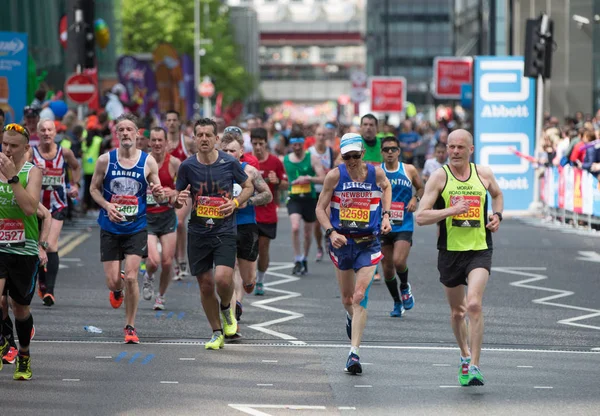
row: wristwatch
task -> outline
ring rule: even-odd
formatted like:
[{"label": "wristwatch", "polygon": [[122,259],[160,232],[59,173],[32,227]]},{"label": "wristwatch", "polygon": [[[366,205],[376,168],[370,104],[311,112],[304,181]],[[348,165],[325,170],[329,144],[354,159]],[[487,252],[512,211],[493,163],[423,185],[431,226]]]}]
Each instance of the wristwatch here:
[{"label": "wristwatch", "polygon": [[334,228],[330,228],[325,231],[325,235],[328,239],[330,236],[335,230]]},{"label": "wristwatch", "polygon": [[494,212],[493,215],[497,215],[500,222],[503,220],[503,216],[501,212]]},{"label": "wristwatch", "polygon": [[6,183],[10,184],[14,184],[19,182],[19,178],[18,176],[14,176],[6,181],[8,182]]},{"label": "wristwatch", "polygon": [[39,243],[40,247],[41,247],[45,250],[47,250],[49,245],[50,244],[46,241],[40,241]]},{"label": "wristwatch", "polygon": [[420,196],[419,198],[419,196],[415,194],[414,197],[416,198],[417,202],[420,202],[421,198]]}]

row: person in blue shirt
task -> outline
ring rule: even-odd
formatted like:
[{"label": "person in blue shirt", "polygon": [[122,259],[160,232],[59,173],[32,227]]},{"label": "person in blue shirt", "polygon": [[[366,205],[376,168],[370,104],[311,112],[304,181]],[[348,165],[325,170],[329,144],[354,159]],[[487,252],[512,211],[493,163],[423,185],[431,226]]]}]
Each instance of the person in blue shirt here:
[{"label": "person in blue shirt", "polygon": [[411,120],[405,120],[402,126],[402,130],[398,136],[399,144],[401,151],[401,159],[404,163],[413,164],[415,155],[415,151],[422,143],[422,139],[420,135],[413,130],[413,125]]}]

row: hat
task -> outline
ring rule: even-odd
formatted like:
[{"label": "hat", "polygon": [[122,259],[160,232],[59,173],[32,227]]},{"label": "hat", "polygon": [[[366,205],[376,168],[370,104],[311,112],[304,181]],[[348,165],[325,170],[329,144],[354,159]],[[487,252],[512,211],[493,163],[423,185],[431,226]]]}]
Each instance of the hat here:
[{"label": "hat", "polygon": [[340,143],[340,148],[341,154],[346,154],[347,152],[356,151],[362,152],[364,148],[363,147],[363,139],[359,134],[355,133],[347,133],[342,136]]},{"label": "hat", "polygon": [[24,117],[35,117],[39,116],[39,109],[30,106],[26,106],[23,110]]}]

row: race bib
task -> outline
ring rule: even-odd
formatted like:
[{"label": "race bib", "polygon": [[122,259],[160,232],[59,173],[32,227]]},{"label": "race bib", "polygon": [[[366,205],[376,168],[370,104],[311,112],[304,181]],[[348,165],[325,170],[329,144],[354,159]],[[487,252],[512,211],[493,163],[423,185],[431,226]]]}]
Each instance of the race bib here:
[{"label": "race bib", "polygon": [[311,186],[310,182],[305,184],[300,184],[292,185],[291,190],[291,194],[293,195],[308,194],[311,192]]},{"label": "race bib", "polygon": [[391,208],[390,221],[391,225],[402,225],[404,217],[404,214],[405,206],[404,202],[392,202],[391,204]]},{"label": "race bib", "polygon": [[117,211],[125,216],[125,221],[133,221],[136,217],[139,210],[138,199],[136,196],[124,195],[113,195],[110,202],[116,206]]},{"label": "race bib", "polygon": [[24,224],[22,220],[18,219],[0,219],[0,245],[4,246],[25,245],[25,233]]},{"label": "race bib", "polygon": [[[466,213],[456,216],[452,216],[452,226],[457,227],[466,227],[477,228],[481,227],[480,214],[481,216],[481,198],[478,196],[463,195],[462,197],[469,203],[469,209]],[[450,202],[451,206],[456,205],[460,199],[460,196],[450,196]]]},{"label": "race bib", "polygon": [[197,196],[196,201],[196,208],[195,212],[197,221],[208,227],[213,227],[222,223],[225,217],[219,210],[219,206],[224,205],[224,200],[220,197]]},{"label": "race bib", "polygon": [[151,191],[147,193],[146,204],[149,206],[157,206],[158,204]]},{"label": "race bib", "polygon": [[64,181],[64,170],[59,168],[46,168],[46,172],[42,178],[42,187],[49,187],[53,188],[62,186]]},{"label": "race bib", "polygon": [[369,227],[370,217],[370,206],[371,200],[368,198],[343,198],[343,202],[340,205],[340,222],[342,227],[350,229],[361,229]]}]

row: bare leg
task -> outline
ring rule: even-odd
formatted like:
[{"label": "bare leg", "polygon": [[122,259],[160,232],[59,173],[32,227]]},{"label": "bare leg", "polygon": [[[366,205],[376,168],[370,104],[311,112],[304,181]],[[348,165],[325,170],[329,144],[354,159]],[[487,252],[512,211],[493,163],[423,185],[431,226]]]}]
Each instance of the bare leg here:
[{"label": "bare leg", "polygon": [[301,256],[301,251],[300,238],[299,234],[300,232],[300,228],[301,214],[292,214],[289,216],[292,230],[292,242],[294,254],[295,258]]},{"label": "bare leg", "polygon": [[176,240],[176,233],[170,233],[160,237],[162,251],[162,255],[160,260],[161,268],[159,291],[160,296],[164,296],[172,277],[172,263],[175,252]]},{"label": "bare leg", "polygon": [[466,316],[467,306],[464,287],[461,285],[453,288],[444,287],[451,311],[451,325],[456,339],[461,352],[461,357],[469,357],[470,355],[467,336],[468,334],[467,329],[467,325],[465,317]]},{"label": "bare leg", "polygon": [[479,366],[479,362],[483,338],[484,326],[484,319],[482,309],[482,300],[484,291],[489,277],[487,269],[479,268],[470,272],[468,278],[467,301],[467,310],[469,318],[469,335],[471,346],[471,350],[472,358],[471,363],[476,366]]},{"label": "bare leg", "polygon": [[219,312],[219,303],[215,293],[215,282],[211,269],[197,276],[198,283],[199,283],[202,306],[211,327],[212,331],[222,330],[222,327]]},{"label": "bare leg", "polygon": [[351,345],[354,347],[359,347],[361,343],[367,320],[367,310],[361,304],[367,293],[367,289],[373,278],[373,272],[376,266],[370,266],[359,269],[356,273],[356,281],[353,298],[353,305],[352,334],[352,338]]},{"label": "bare leg", "polygon": [[313,222],[309,223],[305,222],[304,227],[304,257],[307,258],[309,254],[312,241],[312,237],[315,229],[316,222]]},{"label": "bare leg", "polygon": [[140,294],[138,279],[138,272],[142,257],[135,255],[126,255],[125,260],[125,300],[124,298],[126,309],[126,324],[135,327],[135,319],[136,317]]}]

